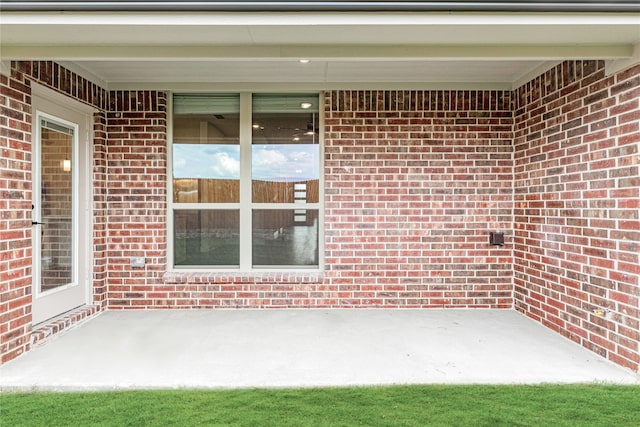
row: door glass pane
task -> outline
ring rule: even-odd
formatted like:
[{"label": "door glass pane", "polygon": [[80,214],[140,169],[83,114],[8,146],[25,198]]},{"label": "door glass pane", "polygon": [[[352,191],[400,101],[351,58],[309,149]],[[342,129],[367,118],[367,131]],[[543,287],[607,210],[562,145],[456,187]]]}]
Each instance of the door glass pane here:
[{"label": "door glass pane", "polygon": [[173,202],[178,203],[239,203],[240,156],[239,135],[240,124],[239,113],[239,95],[196,95],[175,95],[174,100],[174,109],[172,157],[173,171]]},{"label": "door glass pane", "polygon": [[253,231],[252,242],[254,267],[269,266],[318,266],[318,210],[313,209],[280,209],[278,210],[253,210]]},{"label": "door glass pane", "polygon": [[174,210],[174,265],[179,266],[238,266],[240,253],[239,248],[239,210]]},{"label": "door glass pane", "polygon": [[257,203],[317,203],[319,199],[318,192],[320,158],[319,160],[318,98],[317,94],[311,95],[290,94],[285,95],[257,94],[253,96],[252,139],[252,202]]},{"label": "door glass pane", "polygon": [[40,176],[40,220],[41,224],[34,228],[34,232],[40,232],[40,258],[41,262],[40,281],[40,292],[45,292],[73,282],[73,180],[72,170],[74,163],[72,158],[74,138],[74,130],[65,126],[43,118],[40,122],[41,147]]}]

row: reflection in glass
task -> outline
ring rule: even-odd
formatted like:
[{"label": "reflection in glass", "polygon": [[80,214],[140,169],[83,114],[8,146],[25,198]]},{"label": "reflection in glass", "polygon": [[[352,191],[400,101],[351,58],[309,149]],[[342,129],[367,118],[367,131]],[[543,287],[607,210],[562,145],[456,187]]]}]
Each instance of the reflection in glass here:
[{"label": "reflection in glass", "polygon": [[174,265],[179,266],[239,266],[239,210],[174,210]]},{"label": "reflection in glass", "polygon": [[318,266],[318,210],[302,209],[282,209],[278,210],[253,210],[252,250],[254,267],[281,266]]},{"label": "reflection in glass", "polygon": [[[319,143],[318,99],[317,95],[284,95],[256,94],[253,99],[252,134],[252,202],[257,203],[295,203],[303,200],[308,203],[315,203],[319,201],[318,190],[320,158]],[[304,200],[295,192],[296,185],[305,185],[305,195]],[[303,103],[315,108],[302,108]]]},{"label": "reflection in glass", "polygon": [[41,260],[40,281],[40,292],[45,292],[69,284],[73,282],[73,177],[71,172],[74,135],[74,130],[65,126],[43,119],[39,122],[41,126],[40,199],[41,197],[40,225],[35,229],[40,231]]},{"label": "reflection in glass", "polygon": [[174,97],[174,109],[172,157],[173,173],[173,202],[178,203],[239,203],[240,158],[239,137],[240,130],[239,103],[239,95],[213,95],[183,95]]},{"label": "reflection in glass", "polygon": [[240,154],[239,145],[226,145],[173,144],[173,151],[174,179],[173,184],[174,202],[179,203],[239,203],[240,179]]},{"label": "reflection in glass", "polygon": [[[252,199],[254,203],[314,203],[318,202],[319,179],[301,181],[300,182],[294,181],[259,180],[252,180]],[[296,186],[304,186],[305,191],[295,191]]]}]

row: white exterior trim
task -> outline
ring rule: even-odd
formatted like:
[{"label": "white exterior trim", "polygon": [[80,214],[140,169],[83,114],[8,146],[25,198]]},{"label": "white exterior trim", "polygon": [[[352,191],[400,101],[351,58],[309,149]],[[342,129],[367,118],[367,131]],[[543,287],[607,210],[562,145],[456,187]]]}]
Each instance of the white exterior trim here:
[{"label": "white exterior trim", "polygon": [[611,75],[640,63],[640,43],[634,46],[632,55],[629,58],[617,60],[610,60],[605,62],[605,69],[606,75]]},{"label": "white exterior trim", "polygon": [[[252,275],[285,273],[290,274],[321,274],[324,270],[324,252],[325,248],[324,237],[324,122],[324,93],[318,93],[319,103],[318,115],[319,119],[319,189],[319,202],[297,205],[301,209],[318,210],[318,266],[289,266],[253,267],[252,252],[252,217],[254,209],[293,209],[292,204],[253,203],[251,199],[252,189],[252,127],[252,95],[256,91],[248,91],[246,85],[243,91],[238,91],[240,98],[240,132],[239,136],[240,148],[240,203],[175,203],[173,191],[173,92],[168,92],[167,115],[167,215],[167,272],[179,274],[199,273]],[[217,209],[239,210],[241,228],[246,230],[240,233],[240,255],[238,267],[176,267],[174,245],[174,211],[193,209]],[[200,84],[198,92],[206,93]]]},{"label": "white exterior trim", "polygon": [[256,12],[212,12],[208,13],[194,12],[2,12],[3,25],[27,24],[36,25],[86,25],[89,21],[92,26],[109,25],[134,25],[138,26],[159,25],[168,26],[175,25],[184,26],[205,25],[232,26],[245,25],[249,26],[262,25],[280,26],[285,25],[305,26],[310,25],[329,25],[333,26],[356,25],[435,25],[440,26],[465,25],[577,25],[638,24],[638,15],[631,13],[584,13],[522,12],[518,13],[484,12],[392,12],[385,13],[373,12],[290,12],[286,13]]}]

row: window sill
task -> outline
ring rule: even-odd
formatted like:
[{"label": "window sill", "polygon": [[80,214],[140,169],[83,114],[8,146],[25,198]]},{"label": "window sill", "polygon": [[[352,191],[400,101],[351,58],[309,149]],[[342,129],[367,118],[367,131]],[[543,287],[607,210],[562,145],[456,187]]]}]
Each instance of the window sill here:
[{"label": "window sill", "polygon": [[191,272],[171,271],[165,273],[162,278],[164,283],[206,283],[229,284],[282,283],[293,283],[297,284],[312,283],[322,283],[324,278],[324,273],[319,271],[265,272],[244,273],[230,272]]}]

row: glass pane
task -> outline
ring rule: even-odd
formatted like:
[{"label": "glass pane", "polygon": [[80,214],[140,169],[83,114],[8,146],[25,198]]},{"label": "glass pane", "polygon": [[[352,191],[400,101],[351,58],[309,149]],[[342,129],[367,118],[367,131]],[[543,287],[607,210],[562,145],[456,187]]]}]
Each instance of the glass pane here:
[{"label": "glass pane", "polygon": [[239,210],[175,210],[174,215],[174,266],[239,266]]},{"label": "glass pane", "polygon": [[45,292],[73,282],[73,189],[72,160],[74,132],[71,128],[43,119],[40,123],[41,129],[40,210],[40,225],[33,230],[41,232],[40,239],[41,252],[40,292]]},{"label": "glass pane", "polygon": [[228,95],[223,96],[223,102],[217,99],[217,95],[201,96],[193,96],[198,102],[196,106],[189,104],[181,98],[176,100],[173,128],[172,162],[173,166],[173,201],[177,203],[239,203],[240,158],[239,135],[239,95],[234,95],[236,103],[228,103]]},{"label": "glass pane", "polygon": [[252,124],[253,128],[252,147],[252,201],[256,203],[316,203],[320,200],[318,195],[320,155],[319,150],[319,118],[317,110],[318,95],[267,95],[254,95]]},{"label": "glass pane", "polygon": [[253,210],[253,236],[252,240],[253,252],[253,261],[254,267],[269,266],[318,266],[318,210],[292,209],[284,209],[282,210]]}]

